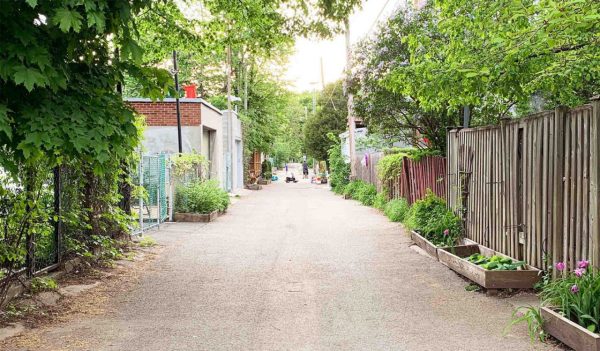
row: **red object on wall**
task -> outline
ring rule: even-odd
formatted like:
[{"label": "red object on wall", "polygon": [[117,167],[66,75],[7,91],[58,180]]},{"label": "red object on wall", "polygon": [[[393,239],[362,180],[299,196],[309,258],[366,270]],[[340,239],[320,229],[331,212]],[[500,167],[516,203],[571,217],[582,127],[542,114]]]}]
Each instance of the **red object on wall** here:
[{"label": "red object on wall", "polygon": [[195,98],[197,97],[196,92],[196,85],[193,84],[182,86],[185,91],[185,97],[188,98]]}]

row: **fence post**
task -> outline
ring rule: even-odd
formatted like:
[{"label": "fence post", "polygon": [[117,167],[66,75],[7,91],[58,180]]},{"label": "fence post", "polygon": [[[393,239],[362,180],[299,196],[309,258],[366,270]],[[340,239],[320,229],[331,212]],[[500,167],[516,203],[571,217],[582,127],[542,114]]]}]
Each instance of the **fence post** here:
[{"label": "fence post", "polygon": [[590,134],[591,138],[590,143],[590,197],[589,201],[590,205],[590,212],[589,216],[590,224],[590,233],[592,256],[589,258],[593,266],[600,266],[600,207],[598,203],[600,199],[600,173],[598,169],[598,165],[600,161],[600,100],[596,99],[592,103],[592,114],[590,124]]},{"label": "fence post", "polygon": [[[139,217],[140,231],[140,235],[143,234],[143,193],[139,193]],[[141,152],[140,153],[139,174],[139,184],[140,188],[143,187],[143,156]]]},{"label": "fence post", "polygon": [[563,260],[563,210],[564,168],[564,146],[565,138],[564,131],[566,114],[566,110],[563,106],[555,109],[554,119],[555,117],[554,150],[554,158],[555,158],[553,175],[553,197],[552,212],[553,216],[552,231],[552,262],[555,263]]},{"label": "fence post", "polygon": [[161,200],[160,193],[160,183],[159,181],[159,186],[157,186],[157,227],[160,228],[161,214],[161,208],[160,204]]}]

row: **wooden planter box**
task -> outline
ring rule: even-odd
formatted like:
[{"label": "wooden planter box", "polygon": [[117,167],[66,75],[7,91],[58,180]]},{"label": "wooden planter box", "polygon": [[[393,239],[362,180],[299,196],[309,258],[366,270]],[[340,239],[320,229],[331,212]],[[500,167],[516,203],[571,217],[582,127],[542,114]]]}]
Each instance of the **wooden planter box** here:
[{"label": "wooden planter box", "polygon": [[481,245],[462,245],[449,248],[440,248],[437,252],[439,261],[451,269],[487,289],[495,289],[518,288],[525,289],[532,288],[541,278],[541,271],[533,267],[526,265],[526,269],[522,270],[508,271],[501,271],[487,270],[478,265],[469,262],[464,258],[476,253],[480,253],[486,256],[498,255],[504,257],[511,258]]},{"label": "wooden planter box", "polygon": [[593,333],[583,327],[559,314],[551,309],[546,307],[541,307],[541,314],[544,321],[543,326],[544,330],[549,334],[553,336],[565,344],[577,351],[600,351],[600,334]]},{"label": "wooden planter box", "polygon": [[411,240],[418,246],[423,250],[430,256],[438,260],[438,247],[422,236],[418,233],[414,231],[411,231]]},{"label": "wooden planter box", "polygon": [[262,188],[262,186],[258,184],[247,184],[246,187],[246,189],[251,190],[261,190]]},{"label": "wooden planter box", "polygon": [[344,199],[351,199],[351,196],[347,194],[344,194],[342,195]]},{"label": "wooden planter box", "polygon": [[[437,260],[438,260],[438,251],[441,249],[447,249],[447,247],[438,247],[415,231],[411,231],[411,240],[429,255]],[[461,245],[476,245],[476,243],[470,240],[466,239],[461,239]]]},{"label": "wooden planter box", "polygon": [[193,213],[174,213],[174,220],[177,222],[209,222],[213,221],[221,214],[217,210],[207,214]]},{"label": "wooden planter box", "polygon": [[256,182],[261,185],[266,185],[271,183],[272,182],[269,178],[269,180],[261,179]]}]

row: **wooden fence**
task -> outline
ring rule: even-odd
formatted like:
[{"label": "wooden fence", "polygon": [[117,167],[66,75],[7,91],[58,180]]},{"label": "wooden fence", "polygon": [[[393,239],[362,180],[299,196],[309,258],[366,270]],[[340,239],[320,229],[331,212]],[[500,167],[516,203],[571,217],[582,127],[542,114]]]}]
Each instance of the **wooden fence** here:
[{"label": "wooden fence", "polygon": [[467,238],[516,258],[521,259],[538,268],[545,268],[554,262],[565,261],[572,270],[578,260],[588,259],[596,266],[600,264],[600,231],[598,199],[600,175],[598,171],[600,148],[598,138],[600,134],[600,102],[596,101],[591,104],[569,110],[562,108],[534,115],[524,119],[503,121],[500,126],[451,130],[448,134],[448,206],[463,216]]},{"label": "wooden fence", "polygon": [[[403,159],[402,168],[398,176],[394,179],[386,181],[386,187],[388,191],[388,195],[390,199],[405,198],[411,204],[425,196],[427,189],[431,189],[435,194],[443,198],[446,198],[446,180],[447,176],[446,159],[443,157],[436,156],[432,157],[424,157],[417,161],[412,160],[406,157]],[[383,157],[383,153],[378,152],[376,153],[369,153],[356,158],[356,178],[375,185],[378,191],[382,191],[384,187],[382,182],[377,175],[377,162]]]}]

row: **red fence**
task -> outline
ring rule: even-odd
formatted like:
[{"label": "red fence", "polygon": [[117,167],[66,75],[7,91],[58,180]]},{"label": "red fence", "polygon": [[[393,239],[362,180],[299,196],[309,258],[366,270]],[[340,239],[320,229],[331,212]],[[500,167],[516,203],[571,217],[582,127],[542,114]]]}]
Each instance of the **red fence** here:
[{"label": "red fence", "polygon": [[[398,176],[394,179],[386,181],[390,199],[405,198],[411,204],[424,197],[427,189],[431,189],[438,197],[446,198],[446,183],[447,175],[446,158],[438,156],[428,156],[416,161],[406,157],[403,159],[402,168]],[[356,160],[356,178],[375,185],[379,191],[383,190],[382,189],[381,183],[377,176],[376,169],[377,163],[382,156],[382,153],[372,153],[365,156],[359,156]]]},{"label": "red fence", "polygon": [[446,179],[447,175],[446,160],[444,157],[434,156],[432,157],[425,157],[418,161],[412,160],[406,157],[403,160],[401,173],[394,179],[388,181],[388,186],[390,198],[405,198],[411,204],[425,196],[427,189],[431,189],[436,195],[442,198],[446,199]]}]

